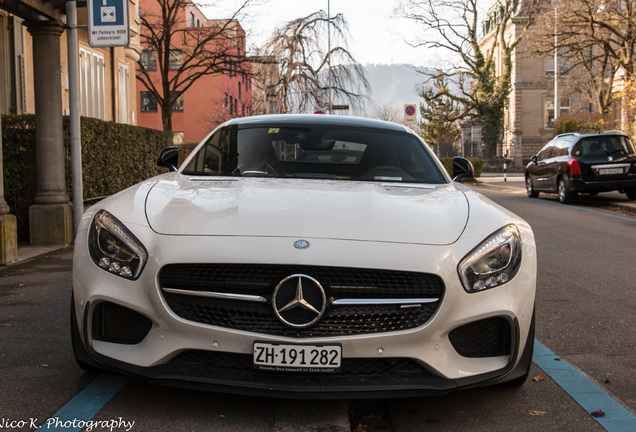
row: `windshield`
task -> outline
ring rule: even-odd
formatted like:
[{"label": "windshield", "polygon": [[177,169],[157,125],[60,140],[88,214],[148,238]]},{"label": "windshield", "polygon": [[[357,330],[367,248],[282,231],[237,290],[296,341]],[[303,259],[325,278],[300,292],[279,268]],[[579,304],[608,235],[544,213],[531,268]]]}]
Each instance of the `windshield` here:
[{"label": "windshield", "polygon": [[610,155],[634,155],[635,153],[633,145],[626,136],[618,135],[610,135],[606,136],[596,136],[582,139],[572,148],[572,156],[603,157]]},{"label": "windshield", "polygon": [[219,129],[210,137],[184,169],[182,173],[192,175],[256,177],[302,178],[393,182],[442,183],[446,181],[432,157],[424,148],[421,141],[407,132],[391,132],[349,127],[315,125],[303,126],[242,127],[234,125]]}]

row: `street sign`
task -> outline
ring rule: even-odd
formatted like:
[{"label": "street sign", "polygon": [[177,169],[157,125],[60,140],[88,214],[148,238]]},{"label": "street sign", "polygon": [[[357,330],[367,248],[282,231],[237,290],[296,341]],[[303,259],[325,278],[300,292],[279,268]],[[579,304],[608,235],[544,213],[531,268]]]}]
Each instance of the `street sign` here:
[{"label": "street sign", "polygon": [[89,44],[93,47],[103,47],[128,46],[130,38],[130,33],[128,21],[128,0],[87,0],[88,12],[88,28]]},{"label": "street sign", "polygon": [[407,125],[415,125],[417,124],[416,113],[416,108],[415,104],[408,104],[404,106],[404,124]]}]

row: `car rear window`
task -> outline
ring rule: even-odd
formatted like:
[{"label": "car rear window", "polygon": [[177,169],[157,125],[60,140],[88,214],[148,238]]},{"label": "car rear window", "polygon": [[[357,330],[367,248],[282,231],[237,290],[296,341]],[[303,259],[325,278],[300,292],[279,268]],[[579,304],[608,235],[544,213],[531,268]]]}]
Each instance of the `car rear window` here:
[{"label": "car rear window", "polygon": [[253,177],[266,177],[377,181],[386,182],[445,183],[446,179],[430,154],[419,139],[410,133],[367,129],[363,128],[317,125],[300,126],[282,125],[272,125],[267,127],[244,127],[230,126],[220,129],[212,135],[183,170],[183,174]]},{"label": "car rear window", "polygon": [[633,145],[627,136],[617,135],[610,135],[604,136],[601,135],[597,136],[583,138],[572,148],[572,156],[593,157],[598,157],[624,155],[633,155],[636,153]]}]

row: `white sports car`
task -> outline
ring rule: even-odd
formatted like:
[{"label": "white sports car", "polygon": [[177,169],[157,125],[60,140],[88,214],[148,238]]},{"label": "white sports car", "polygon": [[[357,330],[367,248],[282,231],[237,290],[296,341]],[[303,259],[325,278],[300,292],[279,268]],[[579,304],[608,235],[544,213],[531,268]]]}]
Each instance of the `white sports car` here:
[{"label": "white sports car", "polygon": [[[84,214],[75,245],[71,321],[74,352],[79,364],[86,369],[116,371],[159,383],[261,395],[321,397],[403,396],[499,383],[523,384],[530,370],[534,337],[534,304],[536,281],[536,247],[530,226],[520,218],[451,179],[428,146],[405,126],[367,119],[317,115],[275,115],[231,120],[214,130],[175,171],[152,178],[99,202]],[[177,151],[169,148],[160,155],[159,165],[176,167]],[[458,175],[472,176],[472,164],[458,157],[454,162]]]}]

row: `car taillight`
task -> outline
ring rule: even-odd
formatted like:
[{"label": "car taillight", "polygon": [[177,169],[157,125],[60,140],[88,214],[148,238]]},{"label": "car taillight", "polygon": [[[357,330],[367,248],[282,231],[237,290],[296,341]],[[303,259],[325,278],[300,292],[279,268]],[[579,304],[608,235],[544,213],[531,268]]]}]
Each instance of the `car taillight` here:
[{"label": "car taillight", "polygon": [[572,175],[581,175],[581,171],[580,167],[578,163],[575,159],[568,159],[568,161],[567,161]]}]

